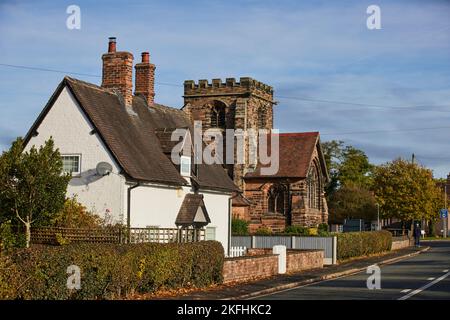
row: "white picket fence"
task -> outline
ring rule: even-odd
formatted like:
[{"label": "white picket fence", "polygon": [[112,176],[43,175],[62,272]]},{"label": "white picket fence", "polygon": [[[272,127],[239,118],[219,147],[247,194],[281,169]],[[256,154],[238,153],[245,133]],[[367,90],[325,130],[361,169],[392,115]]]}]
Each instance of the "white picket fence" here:
[{"label": "white picket fence", "polygon": [[243,246],[235,246],[230,248],[230,254],[226,257],[232,258],[244,256],[247,252],[247,248]]}]

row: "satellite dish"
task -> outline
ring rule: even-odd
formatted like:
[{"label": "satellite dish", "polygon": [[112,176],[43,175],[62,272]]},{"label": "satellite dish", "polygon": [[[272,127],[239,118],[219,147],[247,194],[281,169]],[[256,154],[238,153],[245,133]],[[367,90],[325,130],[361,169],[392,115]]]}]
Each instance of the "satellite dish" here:
[{"label": "satellite dish", "polygon": [[101,176],[105,176],[110,174],[112,171],[113,170],[112,165],[107,162],[101,162],[97,164],[96,169],[97,175]]}]

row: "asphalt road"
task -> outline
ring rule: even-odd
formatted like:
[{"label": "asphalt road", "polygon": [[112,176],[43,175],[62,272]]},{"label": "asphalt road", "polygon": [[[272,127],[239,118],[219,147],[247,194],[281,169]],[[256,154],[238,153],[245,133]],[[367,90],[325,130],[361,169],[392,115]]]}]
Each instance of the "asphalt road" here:
[{"label": "asphalt road", "polygon": [[364,272],[331,280],[324,281],[258,297],[254,299],[275,300],[313,300],[352,299],[405,300],[409,299],[428,300],[450,300],[450,241],[430,242],[426,243],[431,249],[414,257],[402,260],[392,264],[380,266],[381,272],[380,282],[381,288],[369,290],[366,283],[370,274]]}]

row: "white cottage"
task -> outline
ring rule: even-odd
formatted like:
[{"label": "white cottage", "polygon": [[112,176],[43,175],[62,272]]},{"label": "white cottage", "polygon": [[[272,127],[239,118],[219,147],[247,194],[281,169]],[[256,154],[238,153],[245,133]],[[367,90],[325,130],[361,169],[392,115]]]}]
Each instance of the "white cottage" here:
[{"label": "white cottage", "polygon": [[[132,227],[151,227],[170,228],[192,226],[206,227],[206,238],[220,241],[227,253],[229,247],[231,218],[231,194],[238,189],[220,165],[194,165],[190,158],[176,166],[171,160],[170,153],[175,143],[169,139],[175,128],[191,128],[191,121],[183,111],[154,103],[154,65],[150,64],[148,52],[142,53],[142,62],[135,65],[136,72],[135,91],[133,96],[132,72],[133,56],[127,52],[117,52],[115,38],[110,38],[108,53],[103,55],[103,78],[102,87],[65,76],[25,138],[26,148],[41,145],[52,136],[62,156],[64,170],[71,172],[73,177],[69,184],[66,196],[76,195],[79,201],[89,209],[103,217],[108,217],[115,222],[120,222]],[[98,170],[100,162],[104,172]]]}]

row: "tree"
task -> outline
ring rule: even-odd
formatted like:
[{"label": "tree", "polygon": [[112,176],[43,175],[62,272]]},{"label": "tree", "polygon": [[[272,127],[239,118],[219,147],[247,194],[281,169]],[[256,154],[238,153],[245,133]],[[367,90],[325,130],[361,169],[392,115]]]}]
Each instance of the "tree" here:
[{"label": "tree", "polygon": [[348,186],[344,185],[331,195],[329,202],[330,221],[337,222],[341,222],[345,219],[362,219],[370,221],[376,219],[377,215],[377,210],[375,197],[373,193],[365,188],[353,185]]},{"label": "tree", "polygon": [[38,149],[33,146],[29,151],[24,151],[23,139],[19,138],[12,144],[11,148],[0,156],[0,197],[1,209],[5,217],[13,218],[20,222],[25,226],[26,234],[26,247],[29,247],[31,238],[31,225],[42,225],[48,223],[53,216],[63,208],[67,186],[70,179],[70,174],[62,174],[62,162],[59,150],[54,148],[54,143],[51,138],[42,146]]},{"label": "tree", "polygon": [[333,193],[343,186],[356,186],[362,188],[369,189],[371,184],[371,174],[373,167],[370,163],[366,154],[361,150],[349,145],[345,146],[343,141],[332,140],[332,141],[322,143],[322,148],[325,160],[330,176],[330,182],[326,189],[329,201]]},{"label": "tree", "polygon": [[432,171],[419,165],[400,159],[390,162],[376,168],[374,175],[374,189],[376,197],[381,206],[384,217],[391,218],[397,218],[404,222],[415,220],[431,220],[435,219],[439,209],[443,204],[443,197],[442,192],[433,179]]}]

